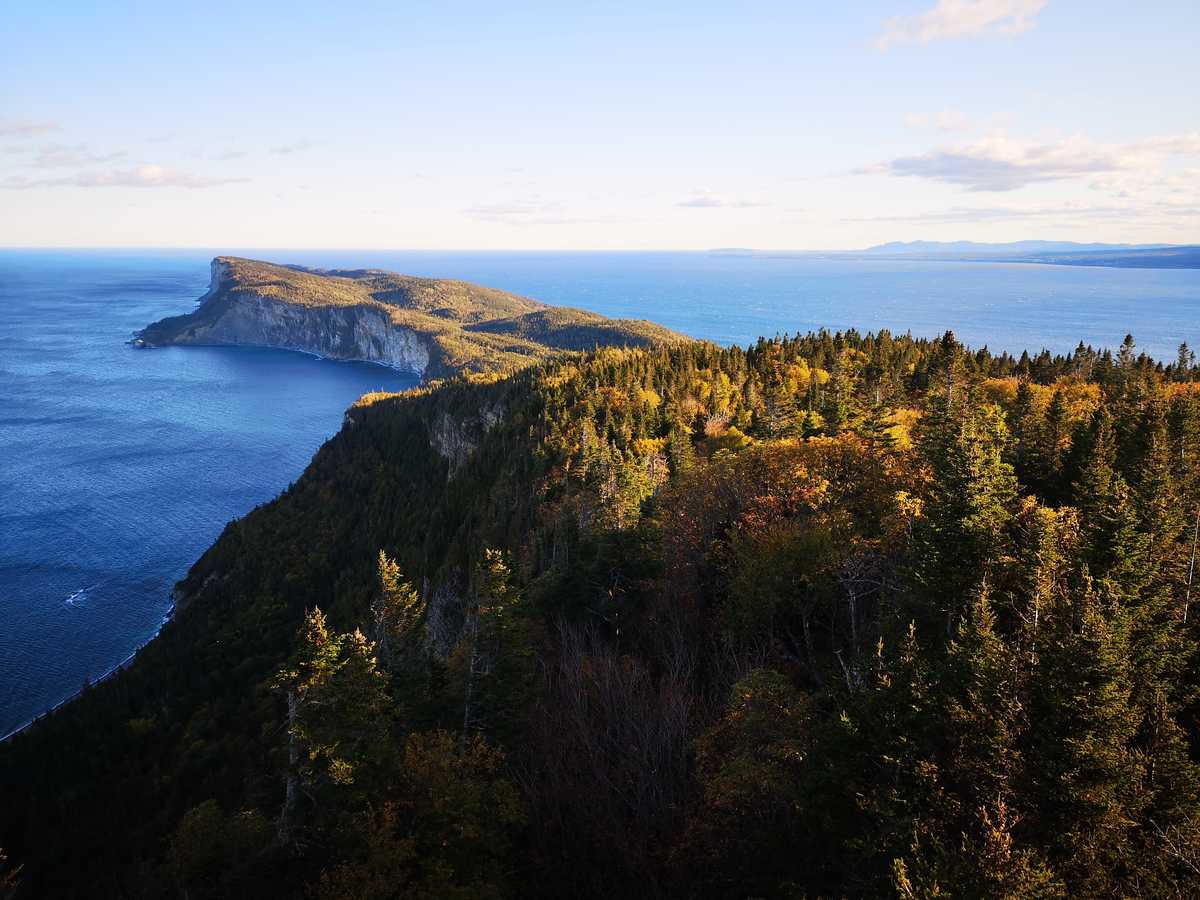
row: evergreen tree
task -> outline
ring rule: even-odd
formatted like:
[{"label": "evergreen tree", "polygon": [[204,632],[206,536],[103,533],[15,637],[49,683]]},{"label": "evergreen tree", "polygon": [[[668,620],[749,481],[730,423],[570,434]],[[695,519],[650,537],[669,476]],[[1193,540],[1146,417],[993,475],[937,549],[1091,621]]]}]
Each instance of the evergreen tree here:
[{"label": "evergreen tree", "polygon": [[799,431],[798,410],[795,398],[785,382],[780,381],[768,386],[765,393],[764,404],[761,420],[761,429],[763,436],[772,439],[792,437]]},{"label": "evergreen tree", "polygon": [[931,472],[929,493],[916,535],[920,550],[915,574],[924,599],[934,608],[942,611],[944,629],[948,637],[968,597],[975,595],[990,572],[1007,561],[1011,541],[1008,529],[1017,493],[1017,481],[1011,465],[1003,459],[1008,434],[1002,412],[994,406],[978,406],[961,418],[936,396],[919,433],[919,449]]},{"label": "evergreen tree", "polygon": [[[391,703],[386,675],[377,668],[373,645],[358,631],[340,635],[329,630],[324,614],[317,608],[308,613],[292,663],[277,674],[275,684],[284,692],[287,703],[287,753],[285,801],[278,828],[280,842],[289,842],[296,820],[301,788],[322,818],[337,810],[351,803],[341,790],[353,787],[352,796],[360,797],[371,790],[388,761]],[[335,799],[325,800],[332,793]]]},{"label": "evergreen tree", "polygon": [[778,896],[782,886],[809,875],[797,867],[795,852],[804,840],[805,821],[802,770],[806,756],[807,702],[782,674],[768,670],[754,670],[735,684],[723,716],[696,741],[696,766],[701,795],[678,852],[686,868],[684,879],[708,897]]},{"label": "evergreen tree", "polygon": [[672,476],[679,477],[683,476],[694,469],[696,461],[695,453],[690,434],[681,427],[672,428],[668,438],[667,449],[668,462]]},{"label": "evergreen tree", "polygon": [[1139,719],[1133,704],[1127,621],[1119,603],[1106,603],[1086,584],[1058,597],[1041,632],[1038,662],[1032,673],[1030,718],[1033,733],[1025,757],[1038,760],[1029,770],[1026,789],[1038,805],[1037,834],[1048,850],[1049,860],[1076,896],[1103,896],[1127,890],[1137,862],[1133,832],[1145,806],[1143,758],[1131,747]]},{"label": "evergreen tree", "polygon": [[373,635],[381,665],[396,677],[398,673],[415,676],[424,661],[424,642],[421,628],[424,619],[425,605],[416,590],[402,576],[397,563],[380,550],[377,565],[378,588],[376,597],[372,605]]},{"label": "evergreen tree", "polygon": [[1147,578],[1146,557],[1148,540],[1139,527],[1138,514],[1132,491],[1115,467],[1116,449],[1111,417],[1102,407],[1093,418],[1088,444],[1088,456],[1074,489],[1075,503],[1080,512],[1083,528],[1085,557],[1091,576],[1106,583],[1112,592],[1130,601],[1140,592]]},{"label": "evergreen tree", "polygon": [[1196,354],[1191,350],[1186,342],[1182,342],[1178,349],[1174,375],[1177,381],[1186,382],[1192,380],[1193,373],[1196,363]]},{"label": "evergreen tree", "polygon": [[521,595],[513,584],[511,571],[500,550],[486,549],[478,569],[463,637],[456,655],[462,683],[462,733],[464,742],[471,732],[482,731],[504,739],[520,732],[532,684],[534,657],[532,623],[521,602]]}]

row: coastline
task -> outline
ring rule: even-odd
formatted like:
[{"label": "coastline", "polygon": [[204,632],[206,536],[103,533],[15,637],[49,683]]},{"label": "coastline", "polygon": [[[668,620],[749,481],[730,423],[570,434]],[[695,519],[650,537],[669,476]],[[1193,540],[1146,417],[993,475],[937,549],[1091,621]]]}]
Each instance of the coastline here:
[{"label": "coastline", "polygon": [[[80,697],[89,689],[104,683],[121,671],[129,668],[135,661],[139,653],[161,634],[164,627],[172,621],[178,609],[178,601],[173,590],[171,603],[150,636],[136,645],[122,660],[100,674],[87,680],[84,685],[31,718],[0,736],[0,745],[4,744]],[[138,350],[155,350],[167,346],[184,346],[261,349],[298,353],[324,362],[341,363],[363,363],[377,366],[398,374],[417,379],[416,387],[427,383],[424,375],[377,360],[363,359],[346,359],[326,356],[304,348],[262,344],[220,343],[185,345],[156,345],[139,342],[138,332],[134,332],[124,344]]]},{"label": "coastline", "polygon": [[362,358],[347,358],[327,356],[305,348],[269,344],[249,343],[218,343],[154,344],[146,342],[140,337],[140,332],[135,332],[124,344],[136,350],[151,351],[174,347],[240,348],[274,350],[302,354],[311,358],[334,363],[358,363],[378,366],[390,371],[418,378],[418,384],[423,384],[427,381],[425,374],[377,360]]},{"label": "coastline", "polygon": [[[104,683],[121,671],[129,668],[135,661],[139,653],[160,635],[164,627],[172,621],[178,609],[178,600],[173,589],[170,604],[152,634],[133,648],[125,658],[97,676],[86,681],[84,685],[28,720],[0,736],[0,745],[4,744],[80,697],[89,689]],[[346,359],[328,356],[303,348],[263,344],[233,343],[221,343],[178,345],[157,345],[140,342],[139,332],[135,332],[124,344],[138,350],[156,350],[168,346],[214,347],[235,349],[240,348],[281,351],[300,354],[325,362],[367,364],[377,366],[399,374],[417,379],[416,388],[426,383],[426,376],[378,360],[362,359]]]},{"label": "coastline", "polygon": [[80,688],[29,720],[0,737],[0,745],[2,745],[80,697],[88,690],[105,682],[121,671],[130,667],[139,653],[160,635],[164,627],[173,620],[177,607],[177,602],[172,591],[172,600],[166,612],[150,637],[140,643],[121,661],[94,679],[90,679]]}]

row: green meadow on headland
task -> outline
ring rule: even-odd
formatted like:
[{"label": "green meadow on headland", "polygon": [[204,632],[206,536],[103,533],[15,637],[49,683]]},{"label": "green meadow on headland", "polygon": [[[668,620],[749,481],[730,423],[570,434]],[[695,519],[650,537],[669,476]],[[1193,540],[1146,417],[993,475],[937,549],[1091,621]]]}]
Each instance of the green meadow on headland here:
[{"label": "green meadow on headland", "polygon": [[377,270],[317,270],[231,257],[218,257],[212,262],[213,282],[195,312],[158,321],[140,332],[136,341],[145,346],[176,344],[255,344],[299,349],[335,358],[369,360],[408,369],[432,378],[464,373],[504,373],[563,351],[589,350],[599,346],[644,346],[687,338],[647,321],[615,320],[580,309],[548,306],[531,299],[461,281],[420,278]]}]

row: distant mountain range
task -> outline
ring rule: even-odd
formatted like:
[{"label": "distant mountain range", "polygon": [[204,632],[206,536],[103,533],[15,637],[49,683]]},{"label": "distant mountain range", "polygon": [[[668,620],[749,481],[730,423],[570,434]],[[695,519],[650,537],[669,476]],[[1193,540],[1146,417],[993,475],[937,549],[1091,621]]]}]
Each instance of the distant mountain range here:
[{"label": "distant mountain range", "polygon": [[861,252],[874,255],[944,255],[963,256],[1001,255],[1006,256],[1055,253],[1115,252],[1171,249],[1178,245],[1158,244],[1136,244],[1086,243],[1059,241],[1026,240],[1002,243],[987,243],[968,241],[937,242],[929,241],[891,242],[870,247]]},{"label": "distant mountain range", "polygon": [[934,241],[889,242],[859,250],[839,251],[803,251],[757,250],[745,248],[719,248],[708,251],[711,255],[774,258],[897,259],[944,261],[970,261],[1137,268],[1200,268],[1200,245],[1085,243],[1062,241],[1027,240],[1002,243],[963,241],[938,242]]},{"label": "distant mountain range", "polygon": [[1082,243],[1028,240],[1004,243],[980,243],[968,241],[941,242],[921,241],[884,243],[847,255],[880,258],[901,258],[970,261],[996,261],[1064,265],[1144,268],[1200,268],[1200,245]]}]

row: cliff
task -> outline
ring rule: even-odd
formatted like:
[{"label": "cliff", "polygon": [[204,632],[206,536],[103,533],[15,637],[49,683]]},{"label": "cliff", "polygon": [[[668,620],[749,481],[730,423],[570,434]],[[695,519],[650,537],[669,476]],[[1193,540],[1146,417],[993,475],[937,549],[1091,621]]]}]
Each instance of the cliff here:
[{"label": "cliff", "polygon": [[508,372],[563,350],[585,350],[601,345],[635,347],[687,339],[681,335],[646,321],[614,320],[583,310],[549,306],[530,299],[461,281],[418,278],[377,270],[318,270],[222,256],[212,260],[210,286],[193,313],[164,319],[147,327],[133,339],[136,346],[195,345],[251,345],[303,351],[333,359],[375,362],[430,378],[469,372]]}]

